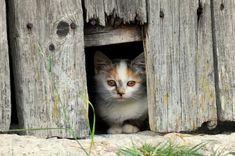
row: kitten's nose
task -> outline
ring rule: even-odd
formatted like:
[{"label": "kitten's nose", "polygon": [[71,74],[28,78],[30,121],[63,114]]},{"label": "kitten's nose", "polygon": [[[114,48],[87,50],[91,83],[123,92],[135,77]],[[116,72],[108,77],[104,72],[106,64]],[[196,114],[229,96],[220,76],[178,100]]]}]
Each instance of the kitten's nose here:
[{"label": "kitten's nose", "polygon": [[122,88],[118,88],[117,93],[118,95],[122,97],[125,93],[125,90]]},{"label": "kitten's nose", "polygon": [[126,94],[122,92],[118,92],[117,94],[122,97],[122,95]]}]

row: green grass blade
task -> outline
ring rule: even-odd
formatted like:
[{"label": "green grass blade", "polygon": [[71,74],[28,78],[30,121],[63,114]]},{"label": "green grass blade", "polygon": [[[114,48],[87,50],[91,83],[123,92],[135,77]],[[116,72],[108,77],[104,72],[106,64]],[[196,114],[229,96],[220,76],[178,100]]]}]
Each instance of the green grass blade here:
[{"label": "green grass blade", "polygon": [[160,144],[159,144],[156,146],[151,145],[147,144],[142,145],[140,148],[136,148],[136,147],[120,149],[117,153],[118,156],[203,156],[203,154],[199,151],[203,146],[205,144],[200,144],[193,147],[182,146],[178,146],[174,144],[167,142],[168,143]]}]

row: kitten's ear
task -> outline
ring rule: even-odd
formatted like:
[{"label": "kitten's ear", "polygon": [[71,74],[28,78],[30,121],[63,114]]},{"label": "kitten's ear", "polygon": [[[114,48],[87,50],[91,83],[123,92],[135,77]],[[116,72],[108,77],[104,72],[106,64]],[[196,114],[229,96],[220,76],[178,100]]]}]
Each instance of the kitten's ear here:
[{"label": "kitten's ear", "polygon": [[97,73],[105,67],[105,66],[113,64],[112,63],[112,61],[105,55],[101,52],[100,51],[96,51],[98,52],[95,52],[94,59],[95,73]]},{"label": "kitten's ear", "polygon": [[143,52],[137,56],[133,61],[132,59],[132,65],[137,66],[143,68],[145,68],[145,61],[144,52]]},{"label": "kitten's ear", "polygon": [[145,74],[145,61],[144,52],[143,52],[137,56],[134,60],[132,60],[131,64],[134,69],[139,73]]}]

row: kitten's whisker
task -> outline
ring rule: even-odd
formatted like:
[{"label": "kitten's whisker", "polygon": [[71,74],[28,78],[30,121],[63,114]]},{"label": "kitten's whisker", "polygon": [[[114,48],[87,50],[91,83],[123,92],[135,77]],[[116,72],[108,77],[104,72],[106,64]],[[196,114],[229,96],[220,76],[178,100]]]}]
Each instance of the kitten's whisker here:
[{"label": "kitten's whisker", "polygon": [[130,96],[130,99],[139,100],[137,97],[132,96],[131,98]]},{"label": "kitten's whisker", "polygon": [[108,100],[112,98],[112,96],[106,96],[104,99],[104,100]]}]

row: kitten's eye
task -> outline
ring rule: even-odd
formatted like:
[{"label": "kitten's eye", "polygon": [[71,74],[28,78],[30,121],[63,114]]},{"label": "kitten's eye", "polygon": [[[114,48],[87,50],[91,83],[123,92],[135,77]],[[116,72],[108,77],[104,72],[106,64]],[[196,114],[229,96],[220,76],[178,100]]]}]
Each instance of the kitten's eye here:
[{"label": "kitten's eye", "polygon": [[132,87],[137,83],[134,81],[128,81],[127,84],[127,86]]},{"label": "kitten's eye", "polygon": [[108,85],[114,87],[112,86],[116,86],[116,82],[113,80],[108,80],[107,83]]}]

